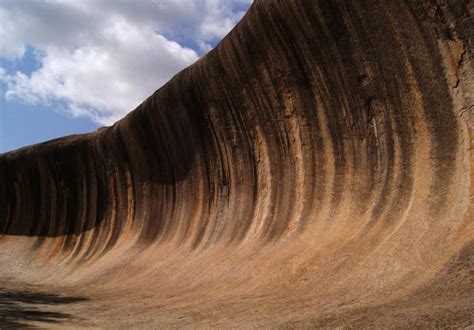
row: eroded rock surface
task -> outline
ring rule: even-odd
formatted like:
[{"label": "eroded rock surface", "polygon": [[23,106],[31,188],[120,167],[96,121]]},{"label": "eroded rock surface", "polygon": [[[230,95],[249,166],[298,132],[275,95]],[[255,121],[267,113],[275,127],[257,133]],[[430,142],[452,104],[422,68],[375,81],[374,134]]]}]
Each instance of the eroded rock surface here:
[{"label": "eroded rock surface", "polygon": [[5,325],[164,326],[287,326],[291,327],[340,326],[469,326],[474,322],[473,197],[473,47],[473,1],[313,1],[256,1],[236,28],[208,55],[178,74],[117,124],[90,134],[66,137],[0,155],[0,280],[0,319],[20,301],[25,293],[55,298],[40,304],[44,314],[53,304],[57,318],[28,319],[21,308]]}]

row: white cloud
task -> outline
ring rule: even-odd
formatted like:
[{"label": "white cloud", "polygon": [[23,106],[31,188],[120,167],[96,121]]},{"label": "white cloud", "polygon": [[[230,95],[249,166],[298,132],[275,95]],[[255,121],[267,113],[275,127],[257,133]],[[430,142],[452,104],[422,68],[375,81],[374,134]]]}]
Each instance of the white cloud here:
[{"label": "white cloud", "polygon": [[48,2],[0,2],[0,20],[2,24],[0,31],[0,57],[18,61],[23,55],[27,46],[33,47],[38,53],[37,58],[42,67],[28,74],[22,72],[8,73],[0,66],[0,79],[6,86],[5,98],[10,101],[14,99],[33,104],[46,104],[66,112],[73,116],[86,116],[98,123],[109,125],[130,111],[177,72],[197,60],[199,51],[208,51],[213,40],[223,37],[243,15],[244,2],[221,0],[126,1],[126,0]]},{"label": "white cloud", "polygon": [[221,38],[225,36],[231,29],[235,24],[238,19],[244,15],[244,12],[239,10],[235,11],[232,10],[232,2],[230,1],[224,2],[220,0],[207,0],[205,4],[206,14],[200,28],[201,35],[205,38],[212,38],[217,37]]}]

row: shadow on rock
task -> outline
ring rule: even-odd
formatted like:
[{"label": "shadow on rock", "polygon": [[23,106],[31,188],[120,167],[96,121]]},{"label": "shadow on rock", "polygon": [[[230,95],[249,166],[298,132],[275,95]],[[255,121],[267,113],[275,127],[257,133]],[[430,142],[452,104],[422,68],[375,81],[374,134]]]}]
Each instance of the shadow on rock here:
[{"label": "shadow on rock", "polygon": [[77,318],[66,313],[47,311],[53,306],[81,303],[90,300],[84,297],[65,296],[61,296],[54,294],[29,291],[16,291],[4,289],[0,289],[0,328],[25,327],[31,326],[30,322],[40,322],[52,324],[60,324],[63,322],[77,320]]}]

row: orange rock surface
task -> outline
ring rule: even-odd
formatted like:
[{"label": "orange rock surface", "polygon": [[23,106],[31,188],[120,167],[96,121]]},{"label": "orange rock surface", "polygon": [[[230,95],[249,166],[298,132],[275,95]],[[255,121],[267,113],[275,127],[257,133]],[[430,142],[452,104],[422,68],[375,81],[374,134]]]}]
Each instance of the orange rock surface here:
[{"label": "orange rock surface", "polygon": [[474,324],[473,123],[473,1],[372,1],[257,0],[242,20],[214,50],[178,74],[117,124],[90,134],[65,137],[0,155],[0,327],[24,326],[153,327],[421,327],[468,326]]}]

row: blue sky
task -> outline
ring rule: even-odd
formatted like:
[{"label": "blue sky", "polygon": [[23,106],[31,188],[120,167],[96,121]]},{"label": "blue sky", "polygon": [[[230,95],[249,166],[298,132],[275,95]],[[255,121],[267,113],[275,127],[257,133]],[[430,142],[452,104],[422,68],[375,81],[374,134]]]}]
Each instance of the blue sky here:
[{"label": "blue sky", "polygon": [[0,153],[67,135],[93,131],[99,127],[111,125],[126,114],[183,68],[191,64],[217,44],[240,19],[250,5],[251,0],[153,0],[136,2],[127,0],[41,1],[28,0],[24,1],[3,0],[0,4],[0,133]]},{"label": "blue sky", "polygon": [[[5,96],[6,88],[5,84],[0,82],[0,153],[16,149],[20,147],[52,139],[66,135],[89,132],[101,126],[88,118],[73,117],[59,110],[58,105],[32,105],[16,100],[6,101]],[[28,47],[22,58],[15,60],[0,59],[0,66],[4,68],[7,73],[13,73],[17,71],[23,72],[28,75],[42,66],[36,58],[31,47]]]}]

